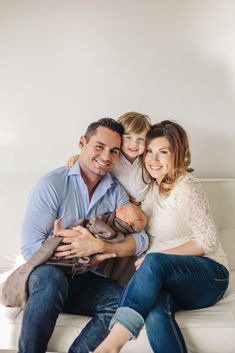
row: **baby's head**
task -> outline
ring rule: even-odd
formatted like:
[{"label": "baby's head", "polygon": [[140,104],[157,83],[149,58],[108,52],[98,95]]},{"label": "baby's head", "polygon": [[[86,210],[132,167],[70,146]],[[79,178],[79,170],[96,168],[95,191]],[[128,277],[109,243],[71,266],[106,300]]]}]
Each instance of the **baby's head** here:
[{"label": "baby's head", "polygon": [[140,113],[134,112],[128,112],[119,117],[117,120],[124,128],[124,133],[122,136],[122,151],[126,158],[131,162],[132,162],[139,156],[143,154],[145,147],[145,140],[147,132],[151,129],[151,123],[150,118],[146,115]]},{"label": "baby's head", "polygon": [[147,221],[147,217],[145,213],[137,206],[131,203],[126,205],[122,206],[116,210],[116,216],[123,221],[132,226],[133,230],[138,232],[143,230],[145,228]]}]

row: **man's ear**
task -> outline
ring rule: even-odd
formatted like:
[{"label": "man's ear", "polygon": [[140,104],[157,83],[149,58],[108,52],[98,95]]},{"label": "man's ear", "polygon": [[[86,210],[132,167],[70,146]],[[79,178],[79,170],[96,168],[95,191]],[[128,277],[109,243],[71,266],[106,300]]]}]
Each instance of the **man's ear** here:
[{"label": "man's ear", "polygon": [[85,136],[82,136],[79,141],[79,146],[81,150],[86,144],[86,140]]}]

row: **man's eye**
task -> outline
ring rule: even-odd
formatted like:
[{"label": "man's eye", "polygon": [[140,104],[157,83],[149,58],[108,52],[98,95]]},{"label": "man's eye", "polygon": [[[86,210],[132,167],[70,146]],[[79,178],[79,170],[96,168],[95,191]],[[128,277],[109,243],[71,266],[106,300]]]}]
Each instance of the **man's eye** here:
[{"label": "man's eye", "polygon": [[96,149],[98,150],[102,150],[103,148],[104,147],[100,145],[96,145]]},{"label": "man's eye", "polygon": [[114,155],[119,155],[120,153],[120,151],[118,150],[113,150],[112,153]]}]

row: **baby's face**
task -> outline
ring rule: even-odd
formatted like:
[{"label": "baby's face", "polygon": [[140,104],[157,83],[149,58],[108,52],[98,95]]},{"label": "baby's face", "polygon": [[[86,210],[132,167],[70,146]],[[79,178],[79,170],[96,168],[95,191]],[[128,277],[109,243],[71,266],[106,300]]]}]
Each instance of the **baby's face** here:
[{"label": "baby's face", "polygon": [[146,224],[147,220],[147,218],[144,212],[137,206],[132,204],[128,204],[117,209],[116,213],[117,214],[115,215],[123,221],[132,226],[132,227],[135,231],[139,231],[143,230]]},{"label": "baby's face", "polygon": [[139,134],[132,134],[124,133],[122,137],[122,151],[126,158],[131,162],[132,162],[139,156],[143,154],[145,147],[146,132],[143,132]]}]

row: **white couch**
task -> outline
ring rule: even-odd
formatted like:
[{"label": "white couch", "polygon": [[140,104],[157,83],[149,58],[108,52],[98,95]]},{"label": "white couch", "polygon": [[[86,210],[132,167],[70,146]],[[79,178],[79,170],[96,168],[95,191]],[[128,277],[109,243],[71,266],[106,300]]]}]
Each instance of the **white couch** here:
[{"label": "white couch", "polygon": [[[189,353],[235,353],[235,180],[217,180],[203,180],[203,184],[208,194],[213,214],[220,233],[220,237],[228,257],[231,271],[231,280],[230,288],[224,299],[214,306],[206,309],[179,312],[176,317],[185,338]],[[4,280],[9,272],[16,264],[16,258],[18,260],[20,240],[20,226],[28,192],[35,180],[23,178],[0,178],[0,212],[1,216],[0,245],[0,281]],[[60,314],[52,337],[49,343],[48,350],[63,353],[68,352],[68,348],[79,333],[84,325],[90,319],[87,317],[75,316],[64,314]],[[0,349],[16,349],[18,340],[23,312],[17,308],[6,308],[0,305]],[[148,342],[144,328],[136,341],[129,342],[123,350],[123,353],[139,352],[151,353],[152,351]]]}]

